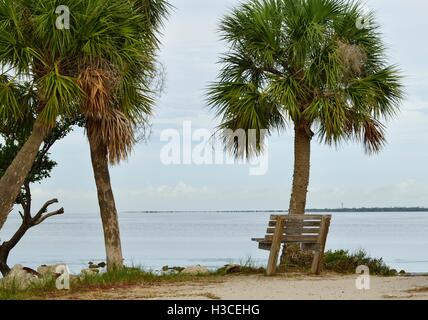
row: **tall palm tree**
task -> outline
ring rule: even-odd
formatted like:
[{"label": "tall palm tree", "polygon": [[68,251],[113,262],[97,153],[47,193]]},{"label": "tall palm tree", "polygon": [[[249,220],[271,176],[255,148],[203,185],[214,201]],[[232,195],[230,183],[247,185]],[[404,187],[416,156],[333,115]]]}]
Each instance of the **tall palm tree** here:
[{"label": "tall palm tree", "polygon": [[168,12],[168,3],[163,0],[128,1],[109,1],[101,1],[101,5],[91,8],[91,12],[97,12],[97,18],[85,15],[82,21],[77,21],[78,25],[83,26],[80,31],[85,35],[95,37],[104,36],[108,39],[112,29],[120,28],[125,31],[121,36],[113,39],[120,50],[112,52],[113,45],[110,49],[99,47],[100,51],[106,50],[120,58],[117,62],[114,57],[99,58],[95,59],[91,56],[82,55],[78,57],[79,65],[78,83],[80,88],[85,92],[85,98],[82,107],[82,112],[86,120],[86,129],[90,147],[92,164],[97,188],[99,203],[103,225],[108,269],[119,268],[123,266],[118,217],[109,175],[109,164],[116,164],[127,158],[136,140],[134,136],[135,130],[139,125],[145,125],[146,118],[151,112],[153,101],[152,81],[157,77],[156,58],[159,42],[157,37],[163,21]]},{"label": "tall palm tree", "polygon": [[[223,19],[220,29],[222,38],[228,43],[229,51],[220,59],[223,66],[218,81],[210,86],[208,94],[210,105],[222,119],[220,130],[233,129],[266,129],[268,134],[275,130],[284,130],[289,123],[293,126],[295,135],[294,172],[289,214],[304,214],[309,183],[311,140],[317,135],[320,142],[333,145],[352,140],[362,141],[368,154],[379,152],[386,142],[383,122],[395,115],[403,96],[401,80],[398,69],[387,64],[379,27],[375,22],[373,14],[365,15],[359,2],[338,0],[253,0],[239,6]],[[261,141],[262,137],[258,136],[257,148],[246,150],[246,156],[263,152]],[[238,156],[240,148],[233,144],[233,150]],[[365,17],[363,25],[361,17]]]},{"label": "tall palm tree", "polygon": [[[3,68],[10,68],[16,80],[25,79],[34,82],[40,104],[37,120],[31,136],[5,174],[0,182],[0,229],[5,220],[42,142],[58,117],[76,110],[84,116],[87,131],[103,226],[106,247],[108,270],[123,266],[117,213],[110,181],[108,165],[117,163],[127,157],[134,143],[134,129],[144,124],[151,111],[153,100],[152,82],[157,77],[156,56],[159,44],[158,35],[169,6],[165,0],[91,0],[18,0],[14,1],[0,1],[0,63]],[[12,91],[15,83],[7,82],[2,88],[10,89],[4,93],[0,89],[0,116],[5,117],[19,117],[21,107]],[[60,30],[56,28],[56,8],[61,5],[70,8],[70,29]]]}]

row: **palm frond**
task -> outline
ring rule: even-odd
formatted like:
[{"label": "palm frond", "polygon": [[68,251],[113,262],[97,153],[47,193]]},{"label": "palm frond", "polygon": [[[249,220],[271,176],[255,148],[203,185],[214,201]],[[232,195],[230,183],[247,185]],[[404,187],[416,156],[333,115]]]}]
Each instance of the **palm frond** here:
[{"label": "palm frond", "polygon": [[104,68],[100,68],[89,66],[81,71],[78,78],[78,84],[82,91],[85,92],[85,98],[82,104],[82,112],[87,118],[91,118],[96,120],[104,117],[109,111],[111,100],[111,96],[114,90],[114,84],[117,76],[113,71],[107,70]]},{"label": "palm frond", "polygon": [[100,119],[86,119],[87,134],[93,136],[89,137],[101,145],[106,145],[108,152],[108,161],[113,165],[118,163],[122,160],[127,159],[135,143],[134,128],[132,123],[122,112],[112,109]]},{"label": "palm frond", "polygon": [[76,79],[71,77],[60,74],[58,66],[56,65],[49,73],[38,79],[36,83],[39,90],[38,94],[40,114],[47,126],[51,126],[55,124],[57,117],[61,115],[65,115],[73,113],[73,107],[78,106],[80,100],[83,95],[82,91],[77,83]]}]

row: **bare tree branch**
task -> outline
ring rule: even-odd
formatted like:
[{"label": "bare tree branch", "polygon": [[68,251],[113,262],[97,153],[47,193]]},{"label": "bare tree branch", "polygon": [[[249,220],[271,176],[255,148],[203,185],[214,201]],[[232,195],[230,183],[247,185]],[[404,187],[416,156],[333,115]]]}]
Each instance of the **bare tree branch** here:
[{"label": "bare tree branch", "polygon": [[37,226],[38,225],[47,219],[53,216],[60,215],[64,214],[64,208],[61,208],[61,209],[51,212],[41,217],[38,220],[34,220],[33,225],[33,226]]},{"label": "bare tree branch", "polygon": [[47,201],[38,212],[35,216],[34,215],[33,221],[38,221],[47,211],[48,207],[56,203],[58,203],[58,199],[54,199]]},{"label": "bare tree branch", "polygon": [[[40,224],[47,219],[53,216],[60,215],[64,214],[64,208],[45,214],[49,206],[53,204],[58,203],[58,199],[52,199],[44,204],[43,206],[35,216],[33,219],[30,212],[27,219],[23,213],[19,212],[23,220],[19,228],[12,237],[9,241],[4,242],[0,246],[0,272],[5,276],[10,272],[10,268],[7,264],[7,259],[11,250],[14,248],[23,237],[29,229]],[[22,207],[30,208],[30,206],[24,206]],[[31,201],[31,197],[27,198]]]},{"label": "bare tree branch", "polygon": [[31,193],[30,184],[27,180],[24,184],[25,194],[25,198],[24,217],[24,221],[26,221],[26,222],[31,220],[31,204],[32,200]]}]

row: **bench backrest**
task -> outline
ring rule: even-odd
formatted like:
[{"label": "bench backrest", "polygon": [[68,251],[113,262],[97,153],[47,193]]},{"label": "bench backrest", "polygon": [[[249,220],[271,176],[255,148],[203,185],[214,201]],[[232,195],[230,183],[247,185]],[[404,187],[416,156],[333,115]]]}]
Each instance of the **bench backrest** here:
[{"label": "bench backrest", "polygon": [[271,215],[265,238],[268,241],[273,239],[275,228],[279,218],[285,220],[283,231],[282,241],[289,243],[322,243],[326,233],[328,230],[331,218],[331,215]]}]

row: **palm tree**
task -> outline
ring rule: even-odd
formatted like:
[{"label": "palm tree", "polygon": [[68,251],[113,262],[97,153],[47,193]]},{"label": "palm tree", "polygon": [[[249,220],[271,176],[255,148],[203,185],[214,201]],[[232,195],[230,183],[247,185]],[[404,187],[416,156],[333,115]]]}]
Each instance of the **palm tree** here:
[{"label": "palm tree", "polygon": [[[295,135],[294,172],[291,198],[289,208],[289,214],[304,214],[309,183],[311,142],[314,136],[318,136],[320,142],[333,145],[352,140],[362,141],[368,154],[379,152],[385,143],[385,128],[383,122],[396,114],[403,96],[400,74],[396,67],[387,64],[384,47],[378,25],[374,22],[374,14],[364,15],[360,2],[337,0],[253,0],[236,8],[222,21],[220,29],[222,38],[229,44],[229,51],[221,58],[222,68],[218,81],[210,86],[208,94],[210,104],[222,119],[220,130],[252,129],[272,131],[285,129],[288,124],[293,125]],[[259,134],[257,148],[247,150],[246,157],[263,151]],[[233,150],[237,156],[240,148],[233,145]],[[365,17],[365,22],[362,26],[360,17]]]},{"label": "palm tree", "polygon": [[[90,147],[92,164],[98,193],[98,198],[103,225],[108,269],[119,268],[123,266],[118,218],[109,173],[109,164],[116,164],[127,158],[136,141],[134,134],[137,127],[142,124],[144,127],[147,116],[151,114],[153,101],[152,82],[157,76],[155,61],[159,43],[157,36],[164,18],[167,14],[169,5],[163,0],[147,0],[142,2],[134,1],[129,2],[127,7],[122,1],[110,2],[94,9],[97,14],[96,24],[90,23],[95,20],[92,16],[89,21],[78,21],[79,25],[88,27],[82,29],[83,34],[105,35],[107,38],[112,29],[121,28],[127,32],[114,40],[120,42],[117,46],[120,50],[112,51],[114,47],[98,49],[107,50],[121,58],[117,63],[111,63],[116,58],[98,59],[88,58],[84,56],[78,57],[81,64],[79,68],[78,83],[86,95],[82,108],[86,121],[86,129]],[[101,17],[112,17],[107,21]],[[133,18],[131,12],[137,13]]]},{"label": "palm tree", "polygon": [[[152,108],[154,93],[152,83],[157,76],[156,57],[159,44],[158,34],[168,10],[168,3],[163,0],[96,0],[92,1],[74,0],[63,1],[53,0],[21,0],[13,2],[0,2],[0,32],[5,35],[5,48],[0,48],[0,60],[3,66],[11,66],[18,78],[30,78],[36,85],[39,101],[46,101],[46,92],[55,89],[56,95],[49,105],[45,103],[38,110],[38,122],[43,131],[47,131],[58,116],[77,111],[83,115],[91,152],[91,157],[97,189],[106,247],[108,270],[123,266],[118,219],[109,174],[109,164],[115,164],[127,157],[135,142],[134,133],[136,128],[144,124]],[[70,7],[70,30],[59,30],[55,28],[56,19],[55,10],[60,4]],[[23,173],[16,158],[4,176],[9,173],[10,179],[17,185],[22,183],[13,172]],[[27,143],[31,145],[31,150],[36,153],[44,137],[35,130]],[[17,198],[2,179],[0,183],[0,197]],[[5,219],[12,205],[2,200],[0,215]],[[13,41],[15,33],[19,34],[25,26],[26,30],[22,42]],[[20,161],[32,164],[34,157],[27,156]],[[11,108],[4,103],[0,103],[1,108],[7,110]],[[20,55],[16,54],[22,47],[27,49]],[[57,87],[63,83],[63,79],[67,80],[67,86]],[[35,135],[40,138],[36,141],[32,140]],[[17,102],[15,110],[21,110]],[[31,53],[31,57],[26,57],[27,52]],[[63,96],[71,98],[64,100]]]},{"label": "palm tree", "polygon": [[[70,40],[49,24],[54,13],[43,9],[43,1],[29,1],[19,0],[15,1],[1,0],[0,5],[0,66],[1,70],[0,93],[0,121],[4,122],[22,118],[33,107],[37,114],[31,135],[4,174],[0,181],[0,229],[1,229],[32,166],[35,158],[43,141],[48,137],[57,116],[69,113],[81,93],[76,81],[72,78],[69,72],[63,69],[65,52],[70,51]],[[23,100],[22,86],[24,82],[30,82],[29,87],[35,88],[36,94],[34,98]],[[47,7],[53,4],[46,2]],[[37,106],[31,106],[36,102]]]}]

